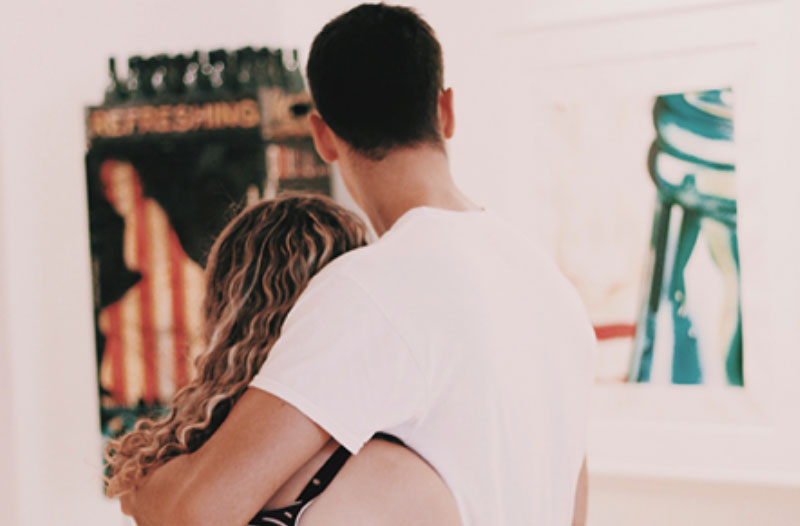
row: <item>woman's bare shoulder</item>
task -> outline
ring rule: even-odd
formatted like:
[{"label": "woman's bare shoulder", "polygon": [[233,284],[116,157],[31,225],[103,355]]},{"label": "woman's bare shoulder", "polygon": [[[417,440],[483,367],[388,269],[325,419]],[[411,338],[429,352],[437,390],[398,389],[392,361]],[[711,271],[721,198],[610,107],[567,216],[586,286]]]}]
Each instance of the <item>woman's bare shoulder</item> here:
[{"label": "woman's bare shoulder", "polygon": [[451,493],[436,471],[414,452],[402,446],[381,440],[370,440],[358,454],[350,458],[328,487],[309,507],[301,516],[300,526],[355,526],[359,525],[384,526],[406,526],[411,523],[420,526],[457,526],[461,525],[457,507]]}]

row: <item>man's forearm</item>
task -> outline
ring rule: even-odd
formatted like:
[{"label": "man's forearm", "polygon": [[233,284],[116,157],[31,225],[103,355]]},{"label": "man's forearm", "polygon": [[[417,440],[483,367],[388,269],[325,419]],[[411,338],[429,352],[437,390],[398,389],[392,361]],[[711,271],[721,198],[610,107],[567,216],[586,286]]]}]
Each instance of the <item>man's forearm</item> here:
[{"label": "man's forearm", "polygon": [[172,459],[148,475],[135,490],[121,497],[121,501],[123,512],[133,517],[138,526],[179,526],[185,523],[187,518],[185,498],[182,493],[187,481],[192,477],[191,455],[186,454]]},{"label": "man's forearm", "polygon": [[148,475],[130,496],[128,513],[142,526],[218,526],[222,524],[245,524],[282,484],[329,440],[330,435],[298,410],[275,396],[257,389],[248,389],[216,432],[195,452],[174,458]]}]

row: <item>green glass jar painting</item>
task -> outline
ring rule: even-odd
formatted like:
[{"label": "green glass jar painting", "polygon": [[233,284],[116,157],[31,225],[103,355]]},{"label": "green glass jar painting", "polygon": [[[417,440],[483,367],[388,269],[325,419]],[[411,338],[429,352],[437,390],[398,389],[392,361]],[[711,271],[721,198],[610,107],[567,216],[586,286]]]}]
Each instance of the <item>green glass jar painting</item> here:
[{"label": "green glass jar painting", "polygon": [[740,270],[737,231],[737,207],[733,112],[733,93],[729,88],[697,92],[663,95],[655,99],[653,118],[656,134],[648,158],[648,169],[656,190],[656,204],[653,216],[649,260],[647,265],[628,378],[630,382],[665,382],[679,384],[743,385],[742,324],[740,301]]}]

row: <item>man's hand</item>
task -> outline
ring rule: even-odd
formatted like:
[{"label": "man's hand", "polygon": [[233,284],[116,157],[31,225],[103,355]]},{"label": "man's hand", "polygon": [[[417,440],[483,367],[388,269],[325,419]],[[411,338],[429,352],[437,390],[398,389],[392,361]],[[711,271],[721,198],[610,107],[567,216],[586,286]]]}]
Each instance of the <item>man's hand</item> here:
[{"label": "man's hand", "polygon": [[245,524],[289,477],[293,474],[331,438],[326,432],[298,410],[277,397],[255,388],[249,388],[236,404],[222,425],[200,449],[193,453],[176,457],[149,474],[136,490],[121,497],[123,513],[131,515],[139,526],[198,526],[226,524]]}]

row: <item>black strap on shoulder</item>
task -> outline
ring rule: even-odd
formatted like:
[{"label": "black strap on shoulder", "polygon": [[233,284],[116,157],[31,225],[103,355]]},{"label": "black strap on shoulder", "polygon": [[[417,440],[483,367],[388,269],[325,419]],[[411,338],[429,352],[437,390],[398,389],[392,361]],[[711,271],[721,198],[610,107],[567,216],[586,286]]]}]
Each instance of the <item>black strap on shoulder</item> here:
[{"label": "black strap on shoulder", "polygon": [[316,497],[327,487],[350,456],[350,452],[342,446],[339,446],[326,462],[312,478],[297,498],[297,502],[301,503],[305,503]]},{"label": "black strap on shoulder", "polygon": [[[258,512],[248,524],[252,526],[273,525],[294,526],[301,510],[312,500],[318,496],[331,482],[352,454],[345,447],[339,446],[304,488],[294,503],[283,508]],[[407,447],[403,441],[392,435],[378,431],[372,438],[382,440]]]},{"label": "black strap on shoulder", "polygon": [[[339,446],[331,456],[304,488],[296,501],[299,503],[305,503],[318,496],[330,483],[351,455],[343,446]],[[406,447],[406,445],[398,438],[392,435],[381,432],[373,434],[373,439],[379,439]]]}]

